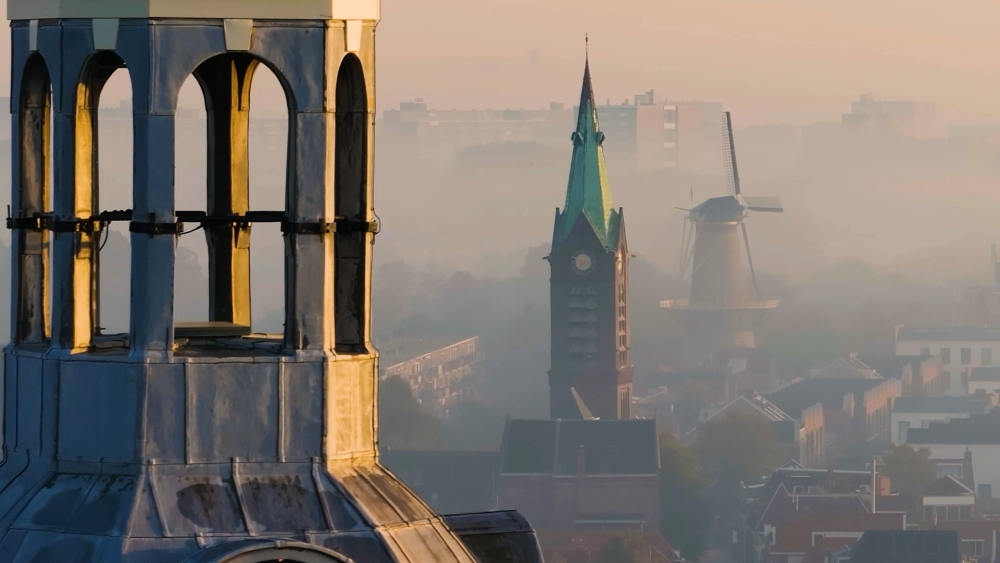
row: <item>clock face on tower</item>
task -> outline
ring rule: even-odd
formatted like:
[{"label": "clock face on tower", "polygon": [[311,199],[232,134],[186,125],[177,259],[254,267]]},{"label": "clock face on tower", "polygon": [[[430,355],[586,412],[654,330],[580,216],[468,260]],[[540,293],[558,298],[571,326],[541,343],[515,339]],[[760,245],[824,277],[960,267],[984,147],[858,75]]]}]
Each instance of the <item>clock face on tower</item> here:
[{"label": "clock face on tower", "polygon": [[580,275],[587,275],[594,269],[596,262],[593,256],[589,252],[582,250],[573,255],[572,260],[572,267],[575,272]]}]

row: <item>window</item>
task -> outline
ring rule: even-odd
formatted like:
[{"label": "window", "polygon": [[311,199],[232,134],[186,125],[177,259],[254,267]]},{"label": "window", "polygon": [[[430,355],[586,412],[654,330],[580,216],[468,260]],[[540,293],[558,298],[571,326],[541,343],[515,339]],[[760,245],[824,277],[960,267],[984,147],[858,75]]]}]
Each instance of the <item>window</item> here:
[{"label": "window", "polygon": [[977,488],[978,490],[978,497],[986,499],[992,498],[992,484],[979,484]]},{"label": "window", "polygon": [[937,478],[948,477],[952,477],[956,479],[962,479],[962,465],[958,464],[939,464],[937,468]]},{"label": "window", "polygon": [[908,431],[911,425],[910,421],[900,421],[898,424],[898,437],[897,441],[900,443],[905,443],[907,438]]},{"label": "window", "polygon": [[988,366],[992,365],[992,348],[981,348],[981,355],[980,364],[983,366]]},{"label": "window", "polygon": [[926,347],[921,347],[920,350],[920,355],[923,356],[929,356],[930,354],[930,348]]},{"label": "window", "polygon": [[962,365],[970,365],[972,362],[972,352],[971,348],[961,348],[960,353],[960,361]]},{"label": "window", "polygon": [[984,540],[962,540],[961,543],[963,554],[969,557],[982,557],[985,553],[985,544]]},{"label": "window", "polygon": [[940,352],[940,356],[942,363],[946,365],[951,364],[951,349],[946,347],[947,348],[941,348]]}]

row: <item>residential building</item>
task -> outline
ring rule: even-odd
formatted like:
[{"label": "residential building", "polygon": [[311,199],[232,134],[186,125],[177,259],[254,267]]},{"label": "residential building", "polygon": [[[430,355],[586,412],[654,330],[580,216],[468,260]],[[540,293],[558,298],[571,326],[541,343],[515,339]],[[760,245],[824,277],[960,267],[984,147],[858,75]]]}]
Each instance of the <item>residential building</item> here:
[{"label": "residential building", "polygon": [[940,357],[932,355],[895,355],[873,354],[859,354],[851,357],[855,362],[873,369],[883,378],[899,379],[902,383],[902,397],[933,397],[942,396],[949,384],[944,378]]},{"label": "residential building", "polygon": [[742,392],[737,398],[722,406],[703,409],[700,424],[710,424],[729,415],[735,415],[759,418],[771,424],[774,429],[775,435],[785,451],[787,458],[795,460],[807,467],[819,467],[823,461],[822,408],[816,407],[809,412],[801,423],[787,414],[756,392]]},{"label": "residential building", "polygon": [[890,531],[873,529],[865,532],[850,555],[849,563],[919,562],[924,563],[963,563],[963,558],[957,532],[940,530],[920,530]]},{"label": "residential building", "polygon": [[505,427],[498,480],[498,508],[517,507],[537,530],[659,530],[660,514],[659,454],[655,420],[524,420],[512,419]]},{"label": "residential building", "polygon": [[409,384],[417,401],[439,416],[446,418],[452,414],[459,404],[480,398],[483,374],[482,353],[479,337],[473,337],[427,353],[391,366],[385,369],[382,378],[399,377]]},{"label": "residential building", "polygon": [[998,559],[998,539],[1000,539],[1000,520],[939,520],[936,525],[931,526],[935,530],[948,530],[957,532],[962,554],[969,563],[996,563]]},{"label": "residential building", "polygon": [[923,521],[925,525],[933,525],[941,521],[958,520],[971,520],[975,518],[976,494],[974,490],[954,477],[944,476],[925,488],[922,495]]},{"label": "residential building", "polygon": [[876,100],[870,95],[862,95],[859,100],[851,103],[851,112],[842,116],[843,130],[848,133],[879,137],[910,137],[920,139],[933,139],[936,135],[936,108],[935,103],[907,101],[886,101]]},{"label": "residential building", "polygon": [[900,355],[936,355],[940,358],[945,378],[950,381],[947,393],[954,396],[965,394],[966,390],[963,388],[961,376],[967,369],[993,365],[994,357],[1000,362],[1000,328],[979,327],[917,328],[897,327],[895,341],[895,354]]},{"label": "residential building", "polygon": [[894,402],[891,418],[892,438],[892,443],[897,445],[907,443],[908,432],[915,428],[928,428],[932,422],[946,422],[956,418],[968,418],[975,414],[985,414],[994,403],[984,397],[901,397]]},{"label": "residential building", "polygon": [[[594,105],[608,143],[608,159],[642,171],[674,169],[689,173],[718,174],[722,163],[722,104],[715,102],[677,102],[657,100],[655,92],[651,90],[619,104]],[[505,143],[537,143],[545,147],[559,148],[564,144],[566,131],[571,130],[578,110],[553,101],[547,109],[465,110],[435,110],[422,98],[385,111],[382,120],[384,141],[425,154],[448,156],[470,146]]]},{"label": "residential building", "polygon": [[870,485],[861,485],[854,491],[829,492],[821,485],[795,485],[796,492],[790,492],[782,482],[767,504],[764,510],[757,519],[754,528],[757,533],[770,536],[774,528],[799,520],[812,513],[836,513],[851,514],[870,513],[871,499]]},{"label": "residential building", "polygon": [[551,254],[546,258],[550,265],[551,367],[549,374],[551,418],[586,418],[591,415],[604,419],[631,419],[633,372],[629,323],[629,264],[631,256],[628,250],[623,208],[614,209],[606,167],[603,144],[606,138],[599,124],[588,61],[585,67],[578,120],[572,139],[573,148],[564,208],[557,211],[553,229]]},{"label": "residential building", "polygon": [[[901,531],[906,529],[906,514],[901,512],[885,512],[869,513],[860,512],[856,513],[811,513],[800,519],[775,527],[763,550],[763,562],[768,563],[801,563],[810,552],[814,557],[817,550],[836,549],[840,546],[850,546],[858,542],[867,533],[872,530],[897,530]],[[833,544],[823,540],[834,540]]]},{"label": "residential building", "polygon": [[[906,443],[917,449],[926,448],[931,452],[931,458],[939,463],[939,470],[943,468],[941,464],[946,463],[953,467],[970,455],[975,478],[973,490],[982,491],[984,496],[992,496],[992,491],[1000,491],[1000,414],[975,414],[967,418],[954,418],[947,422],[931,422],[927,428],[912,429],[908,431]],[[964,475],[951,475],[962,480]]]},{"label": "residential building", "polygon": [[471,146],[516,142],[532,142],[552,147],[560,147],[565,141],[566,131],[572,129],[574,115],[571,109],[554,102],[547,109],[533,110],[441,110],[431,109],[426,101],[418,99],[384,111],[382,122],[384,141],[427,154],[431,153],[447,156]]},{"label": "residential building", "polygon": [[835,462],[850,451],[856,456],[866,457],[879,451],[891,442],[890,429],[893,401],[901,395],[901,382],[893,379],[883,380],[860,377],[855,379],[843,378],[817,378],[802,380],[766,396],[767,400],[776,405],[783,411],[800,421],[810,418],[808,410],[821,404],[823,429],[824,459],[827,465]]}]

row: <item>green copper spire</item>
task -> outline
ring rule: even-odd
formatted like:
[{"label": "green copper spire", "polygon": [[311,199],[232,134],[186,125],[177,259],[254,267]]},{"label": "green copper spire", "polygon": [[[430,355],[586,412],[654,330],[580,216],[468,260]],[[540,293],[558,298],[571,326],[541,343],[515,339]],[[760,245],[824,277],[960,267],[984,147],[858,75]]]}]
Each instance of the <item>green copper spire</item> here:
[{"label": "green copper spire", "polygon": [[617,214],[613,207],[602,144],[605,136],[600,130],[592,85],[588,59],[585,68],[577,126],[571,138],[574,144],[565,207],[557,219],[553,243],[554,249],[563,242],[582,212],[606,247],[616,246],[617,242]]}]

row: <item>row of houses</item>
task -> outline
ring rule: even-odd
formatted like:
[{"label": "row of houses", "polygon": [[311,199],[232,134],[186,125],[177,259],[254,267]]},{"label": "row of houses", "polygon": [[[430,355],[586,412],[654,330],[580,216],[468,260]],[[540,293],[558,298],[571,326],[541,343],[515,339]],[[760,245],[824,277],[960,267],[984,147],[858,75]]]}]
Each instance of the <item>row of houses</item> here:
[{"label": "row of houses", "polygon": [[[976,513],[974,495],[966,484],[952,477],[942,477],[915,496],[892,491],[890,479],[869,471],[807,469],[793,462],[778,469],[763,482],[749,486],[751,509],[748,521],[752,549],[761,563],[833,563],[847,561],[963,561],[973,563],[995,563],[997,559],[997,543],[1000,521],[983,519]],[[901,557],[868,559],[872,546],[866,546],[866,538],[873,534],[891,533],[890,538],[903,542]],[[931,540],[939,542],[932,551],[946,559],[928,559],[920,556],[919,544]],[[898,546],[888,545],[882,548],[888,551],[896,550]]]}]

